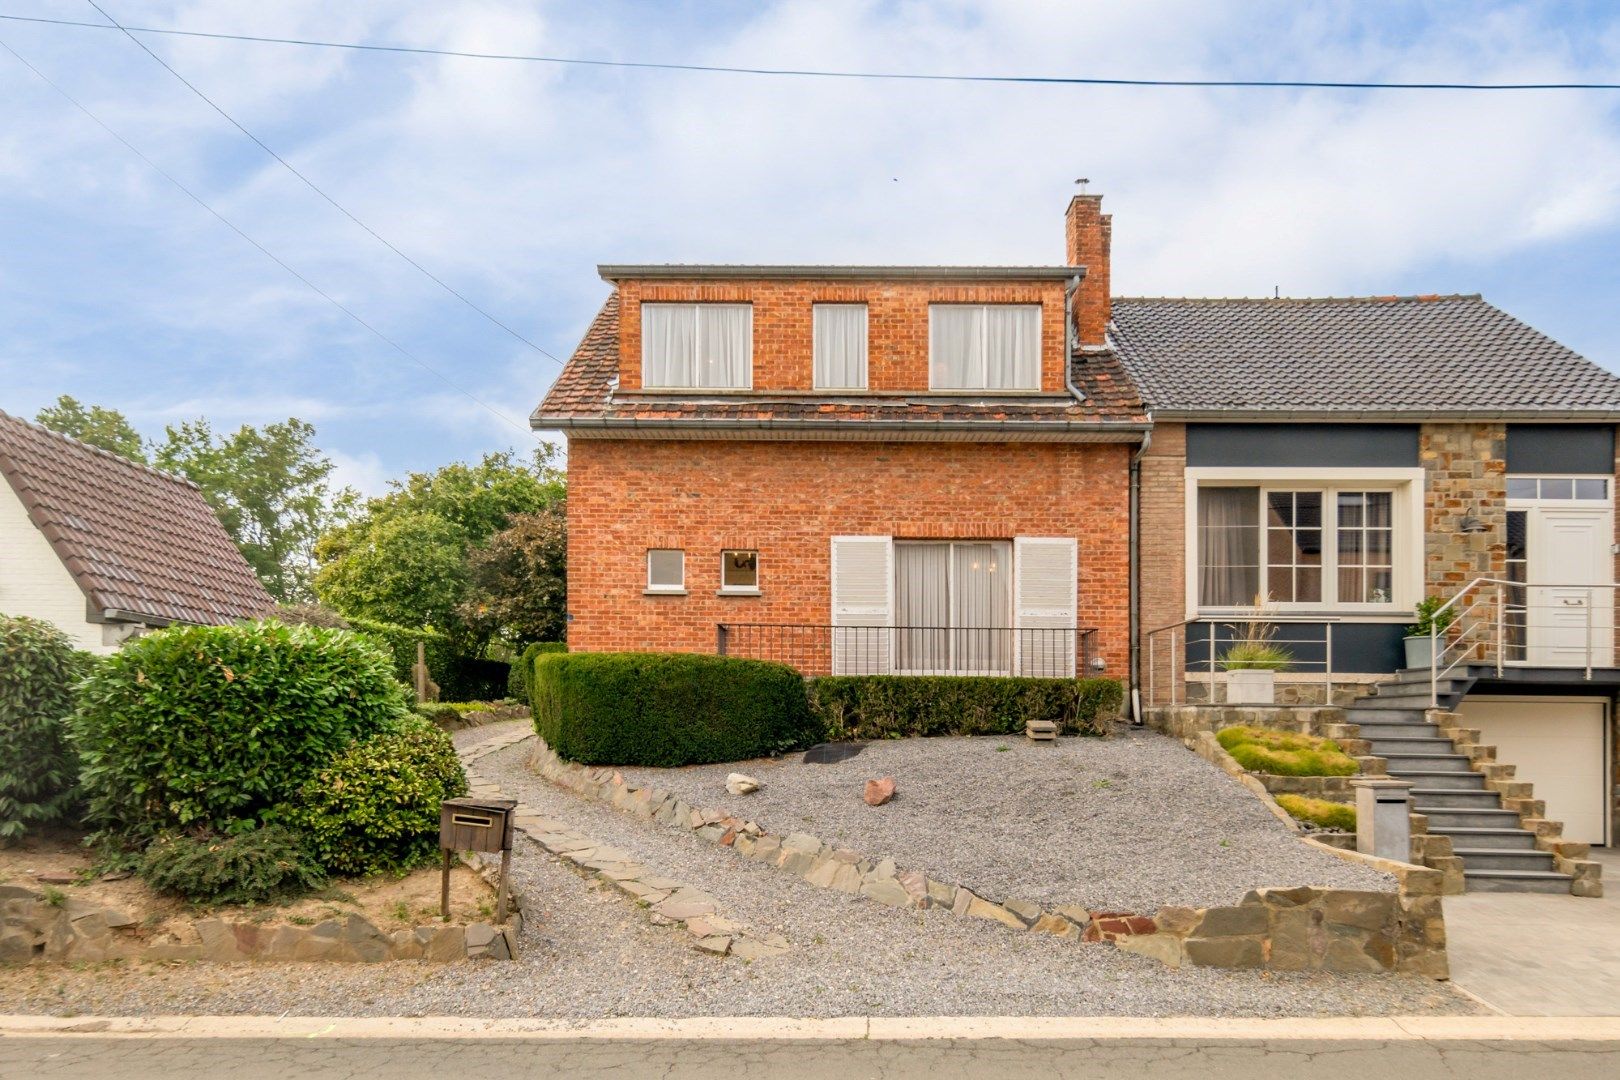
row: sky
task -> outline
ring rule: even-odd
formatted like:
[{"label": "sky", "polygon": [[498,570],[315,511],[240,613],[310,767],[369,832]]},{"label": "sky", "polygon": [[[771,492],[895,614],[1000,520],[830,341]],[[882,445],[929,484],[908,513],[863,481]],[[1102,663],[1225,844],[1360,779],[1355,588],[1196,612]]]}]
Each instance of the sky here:
[{"label": "sky", "polygon": [[[199,415],[225,429],[298,417],[313,423],[341,481],[373,494],[401,473],[534,442],[525,422],[609,290],[594,268],[608,262],[1053,264],[1063,261],[1062,212],[1079,176],[1114,215],[1114,292],[1125,295],[1300,296],[1475,292],[1613,370],[1620,357],[1620,92],[1449,92],[1112,88],[837,80],[499,62],[151,36],[141,40],[352,214],[550,357],[485,320],[332,208],[120,33],[0,21],[0,39],[245,233],[410,355],[385,343],[210,214],[0,49],[0,409],[27,417],[62,394],[122,410],[147,436]],[[620,2],[322,0],[99,1],[126,25],[596,59],[845,70],[1120,77],[1432,81],[1620,81],[1620,3],[1139,0]],[[0,0],[0,13],[99,21],[85,0]]]}]

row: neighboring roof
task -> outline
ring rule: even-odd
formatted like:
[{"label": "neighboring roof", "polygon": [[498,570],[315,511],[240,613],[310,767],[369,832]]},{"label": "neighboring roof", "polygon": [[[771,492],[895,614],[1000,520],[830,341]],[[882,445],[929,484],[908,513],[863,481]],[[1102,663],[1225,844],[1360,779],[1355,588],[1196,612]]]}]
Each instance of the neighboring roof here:
[{"label": "neighboring roof", "polygon": [[617,390],[619,302],[617,291],[610,295],[530,422],[537,428],[587,432],[592,430],[630,432],[646,428],[692,432],[745,429],[808,433],[924,433],[981,429],[1009,434],[1022,429],[1034,434],[1069,435],[1104,429],[1137,430],[1145,421],[1138,396],[1113,353],[1106,351],[1074,357],[1071,374],[1087,400],[1078,403],[1070,394],[1007,398],[963,398],[914,393],[846,395],[757,393],[726,395],[692,391],[690,396]]},{"label": "neighboring roof", "polygon": [[813,280],[846,279],[876,280],[891,279],[918,280],[983,279],[1010,280],[1064,280],[1085,275],[1085,268],[1072,266],[943,266],[763,265],[689,264],[606,264],[597,266],[600,277],[611,282],[632,279],[682,280],[700,278],[727,279],[798,279]]},{"label": "neighboring roof", "polygon": [[265,614],[275,605],[194,484],[0,412],[0,475],[16,491],[28,513],[85,594],[92,611],[127,621],[221,624]]},{"label": "neighboring roof", "polygon": [[1345,417],[1443,415],[1522,416],[1527,418],[1620,417],[1620,378],[1474,295],[1306,299],[1117,298],[1113,302],[1109,338],[1154,416],[1208,414],[1229,416],[1318,414]]}]

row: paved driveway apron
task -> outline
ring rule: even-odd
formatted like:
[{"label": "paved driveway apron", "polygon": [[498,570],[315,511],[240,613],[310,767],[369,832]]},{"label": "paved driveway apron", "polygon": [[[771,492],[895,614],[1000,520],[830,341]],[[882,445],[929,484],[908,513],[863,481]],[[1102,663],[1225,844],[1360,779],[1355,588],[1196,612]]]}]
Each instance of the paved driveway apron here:
[{"label": "paved driveway apron", "polygon": [[1530,1016],[1620,1016],[1620,851],[1602,850],[1592,856],[1602,862],[1606,896],[1600,900],[1527,893],[1477,893],[1445,898],[1444,906],[1453,984],[1507,1014]]}]

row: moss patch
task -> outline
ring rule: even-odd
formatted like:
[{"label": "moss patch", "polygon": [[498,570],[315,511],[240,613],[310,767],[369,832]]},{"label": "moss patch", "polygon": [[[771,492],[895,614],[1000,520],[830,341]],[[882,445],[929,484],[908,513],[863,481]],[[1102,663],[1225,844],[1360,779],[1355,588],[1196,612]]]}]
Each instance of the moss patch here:
[{"label": "moss patch", "polygon": [[1354,807],[1346,804],[1289,794],[1281,794],[1276,797],[1277,804],[1297,820],[1320,828],[1353,833],[1356,829],[1357,814]]},{"label": "moss patch", "polygon": [[1223,728],[1217,735],[1217,740],[1240,765],[1249,771],[1287,776],[1348,776],[1358,773],[1359,764],[1332,740],[1298,733],[1282,732],[1243,726]]}]

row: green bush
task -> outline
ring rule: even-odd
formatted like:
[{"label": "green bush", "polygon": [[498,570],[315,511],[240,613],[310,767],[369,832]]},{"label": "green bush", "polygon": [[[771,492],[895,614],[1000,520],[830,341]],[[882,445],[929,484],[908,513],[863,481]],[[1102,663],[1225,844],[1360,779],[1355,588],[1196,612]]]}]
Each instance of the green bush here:
[{"label": "green bush", "polygon": [[439,686],[441,701],[474,701],[498,698],[504,694],[509,675],[509,665],[503,662],[465,655],[450,636],[429,628],[409,627],[357,618],[348,618],[349,627],[376,640],[392,657],[396,677],[408,687],[414,686],[414,669],[418,641],[424,645],[424,654],[430,676]]},{"label": "green bush", "polygon": [[312,776],[277,817],[303,834],[320,864],[332,873],[354,876],[407,869],[429,862],[437,855],[441,800],[461,796],[468,791],[465,776],[450,737],[429,723],[410,717],[388,730],[353,743]]},{"label": "green bush", "polygon": [[30,827],[59,822],[75,801],[77,762],[65,737],[64,720],[74,709],[74,684],[88,672],[92,658],[76,650],[68,637],[53,625],[33,618],[0,616],[0,846],[14,842]]},{"label": "green bush", "polygon": [[1285,776],[1348,776],[1359,772],[1359,764],[1344,752],[1338,744],[1328,739],[1302,734],[1239,726],[1224,728],[1217,735],[1217,740],[1242,767],[1250,771]]},{"label": "green bush", "polygon": [[808,708],[804,680],[791,666],[756,660],[682,653],[564,653],[540,655],[532,688],[533,712],[537,732],[561,757],[589,764],[670,766],[742,760],[781,752],[816,742],[821,733]]},{"label": "green bush", "polygon": [[79,708],[70,722],[72,739],[82,759],[82,781],[92,819],[111,839],[144,841],[166,831],[208,829],[225,835],[243,832],[263,822],[264,813],[288,798],[311,774],[352,741],[383,729],[406,711],[406,697],[385,655],[364,637],[345,631],[267,621],[220,627],[171,627],[136,639],[102,663],[81,688]]},{"label": "green bush", "polygon": [[1119,713],[1124,689],[1117,679],[1099,678],[1081,680],[990,676],[825,676],[809,681],[810,704],[831,740],[857,740],[927,736],[1022,734],[1027,720],[1056,720],[1064,732],[1087,735],[1105,735],[1110,720]]},{"label": "green bush", "polygon": [[137,867],[138,876],[155,890],[203,904],[257,904],[297,898],[324,885],[324,873],[296,833],[283,827],[263,826],[234,836],[170,834],[160,836],[148,845]]},{"label": "green bush", "polygon": [[1345,832],[1355,832],[1357,827],[1357,813],[1355,807],[1347,804],[1289,794],[1279,794],[1276,798],[1277,803],[1295,819],[1320,828]]},{"label": "green bush", "polygon": [[535,642],[525,647],[518,658],[511,664],[507,684],[507,697],[521,702],[530,700],[530,677],[537,657],[543,654],[568,652],[566,642]]}]

